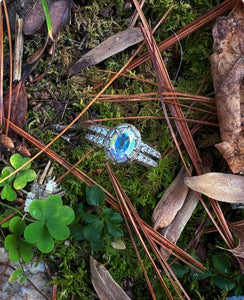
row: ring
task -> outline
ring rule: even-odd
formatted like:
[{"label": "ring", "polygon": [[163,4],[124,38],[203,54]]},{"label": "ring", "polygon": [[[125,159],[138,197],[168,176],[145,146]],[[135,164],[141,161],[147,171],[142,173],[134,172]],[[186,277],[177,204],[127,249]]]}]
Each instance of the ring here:
[{"label": "ring", "polygon": [[84,136],[88,141],[97,146],[105,149],[105,153],[109,160],[115,163],[123,165],[123,164],[127,164],[133,161],[138,163],[147,167],[158,167],[158,161],[161,157],[161,153],[151,146],[147,144],[142,141],[140,132],[131,124],[124,123],[112,128],[101,125],[90,125],[88,129],[88,133]]}]

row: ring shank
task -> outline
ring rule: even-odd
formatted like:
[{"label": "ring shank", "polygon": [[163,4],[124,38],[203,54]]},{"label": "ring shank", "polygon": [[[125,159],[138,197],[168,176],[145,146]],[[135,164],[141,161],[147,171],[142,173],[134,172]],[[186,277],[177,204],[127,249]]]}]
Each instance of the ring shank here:
[{"label": "ring shank", "polygon": [[[161,157],[161,155],[159,151],[158,151],[153,147],[148,144],[147,144],[142,141],[140,144],[136,157],[131,160],[140,164],[147,167],[156,167],[158,166],[158,162]],[[105,148],[105,141],[109,134],[114,129],[103,125],[101,125],[94,124],[89,126],[88,131],[88,132],[85,137],[89,142],[101,148]],[[127,125],[134,128],[136,128],[135,127],[129,124]]]}]

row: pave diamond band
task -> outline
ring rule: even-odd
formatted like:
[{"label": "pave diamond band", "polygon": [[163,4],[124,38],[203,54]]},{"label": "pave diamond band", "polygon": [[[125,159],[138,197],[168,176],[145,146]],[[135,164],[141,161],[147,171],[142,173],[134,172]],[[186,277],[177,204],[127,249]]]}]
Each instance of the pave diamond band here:
[{"label": "pave diamond band", "polygon": [[131,124],[124,123],[112,128],[101,125],[89,125],[88,132],[85,137],[88,141],[97,146],[105,149],[105,152],[109,160],[115,163],[120,164],[126,164],[132,161],[136,162],[147,167],[158,167],[158,161],[161,156],[160,152],[151,146],[145,143],[141,139],[141,135],[139,131]]}]

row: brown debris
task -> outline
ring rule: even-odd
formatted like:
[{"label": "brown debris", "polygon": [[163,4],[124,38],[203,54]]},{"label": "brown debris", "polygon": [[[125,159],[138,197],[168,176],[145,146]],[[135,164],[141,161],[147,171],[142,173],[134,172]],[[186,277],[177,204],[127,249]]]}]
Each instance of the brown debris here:
[{"label": "brown debris", "polygon": [[120,52],[131,46],[140,42],[144,39],[143,38],[140,28],[137,27],[135,28],[128,29],[118,33],[110,37],[83,56],[73,65],[71,67],[69,71],[70,74],[75,74],[93,65],[97,64],[111,56]]},{"label": "brown debris", "polygon": [[[166,227],[158,229],[160,233],[166,238],[172,242],[176,244],[182,232],[190,218],[197,205],[199,200],[197,194],[193,191],[189,191],[189,192],[185,201],[183,205],[179,211],[178,212],[173,221]],[[171,252],[162,247],[161,248],[160,250],[166,260],[168,260],[170,256]]]},{"label": "brown debris", "polygon": [[128,300],[130,299],[120,286],[116,283],[108,271],[103,265],[99,263],[92,257],[90,257],[90,268],[92,283],[95,289],[100,300],[114,300],[118,299],[123,300]]},{"label": "brown debris", "polygon": [[[184,179],[188,174],[183,166],[174,180],[167,189],[157,205],[154,210],[152,217],[152,221],[154,225],[154,229],[156,230],[160,228],[168,226],[173,220],[178,212],[181,208],[186,198],[189,189],[184,183]],[[192,166],[189,171],[192,172]]]},{"label": "brown debris", "polygon": [[239,240],[239,244],[236,248],[232,249],[228,249],[233,255],[237,257],[241,257],[244,258],[244,226],[239,227],[234,225],[235,224],[229,224],[230,227],[233,232],[237,235]]},{"label": "brown debris", "polygon": [[213,173],[207,173],[203,175],[190,177],[185,177],[185,184],[190,188],[194,190],[218,201],[230,203],[235,203],[244,202],[244,177],[237,175],[220,173],[216,173],[212,172]]},{"label": "brown debris", "polygon": [[212,74],[216,98],[216,105],[222,142],[216,145],[216,146],[228,163],[231,170],[235,173],[240,173],[244,172],[244,133],[243,129],[244,121],[244,38],[244,5],[242,1],[239,1],[238,5],[235,7],[228,17],[222,17],[218,18],[213,28],[214,48],[215,53],[211,57]]}]

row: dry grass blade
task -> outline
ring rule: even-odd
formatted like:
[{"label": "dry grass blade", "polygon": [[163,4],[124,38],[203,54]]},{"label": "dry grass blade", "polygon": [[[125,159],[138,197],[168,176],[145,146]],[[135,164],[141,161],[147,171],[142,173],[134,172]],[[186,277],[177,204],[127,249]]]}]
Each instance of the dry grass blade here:
[{"label": "dry grass blade", "polygon": [[[204,15],[196,19],[191,23],[180,30],[174,35],[171,36],[162,42],[158,45],[159,50],[162,51],[173,45],[190,34],[196,31],[201,27],[216,19],[219,15],[220,16],[228,11],[235,6],[238,1],[239,0],[227,0],[222,3],[214,8]],[[128,66],[128,69],[133,69],[135,68],[150,58],[150,56],[148,53],[143,55],[136,60]]]},{"label": "dry grass blade", "polygon": [[[160,116],[130,116],[128,117],[119,117],[109,118],[97,119],[87,120],[86,123],[100,122],[105,121],[113,121],[126,120],[145,119],[158,119],[158,120],[162,119],[166,119],[166,117]],[[211,126],[218,127],[218,124],[211,122],[194,119],[177,118],[173,117],[168,117],[169,120],[182,121],[196,123],[203,125],[207,125]],[[207,114],[206,116],[208,116]]]},{"label": "dry grass blade", "polygon": [[[141,11],[137,1],[133,0],[138,10],[144,26],[141,26],[153,64],[156,72],[158,83],[159,90],[162,102],[164,114],[168,115],[167,114],[162,94],[162,90],[166,89],[167,90],[172,92],[174,91],[169,77],[163,61],[158,48],[152,36],[151,31],[149,27],[142,11]],[[198,174],[200,175],[204,173],[204,169],[198,152],[189,129],[185,121],[181,122],[176,120],[175,124],[177,128],[178,132],[187,151]],[[231,249],[235,244],[221,209],[218,203],[212,199],[210,199],[210,202],[216,215],[222,229],[220,233]],[[171,104],[168,105],[171,115],[175,117],[184,118],[184,116],[180,107],[178,104],[178,100],[176,96],[174,100],[177,105]],[[187,169],[178,144],[173,131],[171,125],[169,121],[167,121],[178,151],[183,162],[186,168]],[[213,221],[213,218],[202,199],[200,199],[201,203],[208,212]]]},{"label": "dry grass blade", "polygon": [[127,62],[120,70],[117,74],[113,76],[113,77],[93,99],[82,111],[67,127],[63,130],[50,142],[43,148],[34,156],[31,158],[29,162],[27,162],[17,169],[12,173],[6,177],[2,180],[0,182],[1,183],[5,181],[13,175],[14,175],[29,164],[31,162],[44,152],[57,140],[68,130],[70,129],[72,125],[76,123],[80,118],[92,105],[105,91],[112,83],[115,79],[119,77],[121,73],[125,70],[128,65],[136,55],[137,53],[136,51],[132,56]]},{"label": "dry grass blade", "polygon": [[[8,114],[5,131],[5,135],[7,136],[8,135],[10,116],[11,111],[12,93],[12,85],[13,71],[12,60],[13,62],[12,55],[12,43],[9,21],[8,15],[7,8],[5,0],[3,0],[3,3],[5,15],[7,28],[8,35],[9,51],[10,62],[9,65],[10,74],[9,77],[9,99],[8,110]],[[3,114],[2,117],[0,118],[3,118]]]},{"label": "dry grass blade", "polygon": [[[167,117],[168,115],[162,94],[163,91],[168,91],[173,92],[174,90],[168,74],[166,68],[156,44],[152,35],[151,30],[143,13],[140,9],[138,2],[134,0],[134,2],[141,18],[143,25],[141,27],[146,43],[149,52],[155,69],[158,83],[159,93],[163,109],[164,114],[169,128],[181,158],[184,165],[187,171],[187,167],[182,154],[174,133],[173,129],[169,120]],[[200,170],[200,165],[201,160],[199,155],[196,149],[196,147],[190,134],[190,131],[186,123],[187,122],[175,121],[175,124],[185,146],[191,159],[195,162],[194,167],[195,165],[196,170]],[[169,109],[172,116],[182,119],[185,118],[180,108],[178,99],[177,99],[176,95],[172,100],[176,105],[169,104]]]},{"label": "dry grass blade", "polygon": [[[144,223],[144,227],[147,232],[159,246],[164,247],[171,250],[173,254],[181,260],[186,263],[193,268],[199,271],[203,270],[204,266],[195,259],[171,242],[162,237],[159,233],[154,230],[146,223]],[[79,179],[84,181],[86,185],[90,186],[94,184],[98,185],[106,194],[106,201],[111,205],[118,211],[121,212],[120,208],[116,202],[116,198],[95,181],[80,170],[76,168],[72,168],[72,165],[66,161],[53,151],[49,149],[45,149],[44,152],[59,163],[64,167],[69,170],[71,169],[71,173]],[[41,149],[44,149],[44,145],[36,139],[14,124],[10,122],[10,128],[36,146]]]},{"label": "dry grass blade", "polygon": [[128,216],[131,223],[135,232],[139,239],[143,248],[147,255],[157,276],[169,298],[172,299],[170,294],[168,294],[168,289],[154,261],[153,261],[149,251],[146,246],[140,233],[138,229],[140,229],[144,234],[151,247],[158,259],[163,269],[166,273],[175,290],[180,298],[180,299],[184,299],[179,289],[179,287],[184,294],[189,300],[189,298],[185,291],[178,280],[174,275],[172,270],[161,255],[151,235],[147,230],[145,223],[141,220],[130,201],[108,164],[106,164],[108,169],[111,180],[115,191],[118,198],[121,202],[121,206],[122,213],[124,210],[127,216]]},{"label": "dry grass blade", "polygon": [[3,41],[3,20],[2,5],[0,5],[0,125],[2,128],[3,124],[3,118],[4,114],[3,109],[3,72],[4,64],[3,66],[4,58],[3,53],[4,48]]},{"label": "dry grass blade", "polygon": [[[152,258],[144,241],[139,231],[139,228],[143,230],[140,226],[138,229],[138,227],[128,207],[123,194],[122,193],[120,185],[119,185],[117,180],[107,162],[106,164],[110,178],[117,196],[118,201],[122,212],[124,217],[127,216],[142,246],[152,265],[155,271],[157,276],[161,283],[168,297],[168,298],[173,300],[173,298],[164,281],[155,263]],[[142,268],[149,288],[153,299],[157,299],[156,298],[147,274],[143,264],[142,264]],[[141,259],[138,257],[140,262],[142,263]],[[127,228],[129,229],[128,222],[127,224]]]}]

